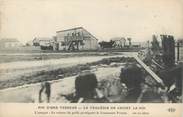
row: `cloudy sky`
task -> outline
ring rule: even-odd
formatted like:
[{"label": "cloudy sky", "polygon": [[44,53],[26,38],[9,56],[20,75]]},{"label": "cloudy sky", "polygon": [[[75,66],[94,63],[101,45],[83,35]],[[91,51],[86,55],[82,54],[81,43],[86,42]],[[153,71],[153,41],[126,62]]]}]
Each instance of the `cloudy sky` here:
[{"label": "cloudy sky", "polygon": [[56,35],[56,31],[67,29],[79,26],[82,26],[90,32],[100,40],[108,40],[113,37],[131,37],[135,41],[143,41],[151,39],[152,34],[171,34],[178,38],[183,38],[183,4],[182,0],[0,0],[0,38],[7,37],[12,38],[16,38],[23,42],[26,42],[33,39],[35,37],[51,37]]}]

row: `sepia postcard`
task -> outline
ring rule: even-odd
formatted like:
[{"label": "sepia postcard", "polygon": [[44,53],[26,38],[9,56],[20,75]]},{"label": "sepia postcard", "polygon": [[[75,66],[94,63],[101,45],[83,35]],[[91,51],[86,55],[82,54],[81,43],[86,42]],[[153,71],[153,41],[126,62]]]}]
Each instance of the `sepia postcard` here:
[{"label": "sepia postcard", "polygon": [[183,117],[183,33],[183,0],[0,0],[0,117],[61,117],[125,117],[155,117],[159,116],[174,117]]}]

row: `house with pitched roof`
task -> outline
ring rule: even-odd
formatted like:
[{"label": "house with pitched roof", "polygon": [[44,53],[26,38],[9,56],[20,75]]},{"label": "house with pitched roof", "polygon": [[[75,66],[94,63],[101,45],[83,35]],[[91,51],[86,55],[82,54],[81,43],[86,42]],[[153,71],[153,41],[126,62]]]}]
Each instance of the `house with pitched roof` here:
[{"label": "house with pitched roof", "polygon": [[0,48],[14,48],[22,46],[22,42],[21,44],[20,41],[15,38],[2,38],[4,39],[0,39]]},{"label": "house with pitched roof", "polygon": [[82,50],[94,50],[98,49],[98,39],[85,29],[82,27],[75,27],[77,28],[73,28],[65,30],[57,31],[56,34],[56,43],[55,50],[64,50],[69,51],[69,50],[73,51]]}]

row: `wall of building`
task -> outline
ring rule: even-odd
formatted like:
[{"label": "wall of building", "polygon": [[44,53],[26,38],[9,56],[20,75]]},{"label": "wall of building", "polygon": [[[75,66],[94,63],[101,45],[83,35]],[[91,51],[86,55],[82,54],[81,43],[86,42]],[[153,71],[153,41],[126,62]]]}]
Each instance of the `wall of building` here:
[{"label": "wall of building", "polygon": [[[57,41],[59,44],[58,43],[59,47],[59,50],[68,50],[69,46],[68,43],[69,43],[68,41],[78,40],[82,40],[84,45],[83,46],[80,42],[79,45],[79,50],[94,50],[98,49],[98,40],[92,35],[84,29],[82,28],[78,28],[80,29],[70,30],[65,31],[57,32]],[[63,43],[67,44],[65,45],[61,44]]]},{"label": "wall of building", "polygon": [[23,45],[19,42],[5,42],[0,44],[0,48],[13,48],[22,46]]},{"label": "wall of building", "polygon": [[83,30],[82,29],[79,29],[75,30],[70,30],[61,32],[57,32],[57,35],[56,36],[58,41],[67,41],[63,39],[65,38],[63,37],[68,36],[72,36],[72,33],[80,33],[80,35],[84,35],[82,34]]}]

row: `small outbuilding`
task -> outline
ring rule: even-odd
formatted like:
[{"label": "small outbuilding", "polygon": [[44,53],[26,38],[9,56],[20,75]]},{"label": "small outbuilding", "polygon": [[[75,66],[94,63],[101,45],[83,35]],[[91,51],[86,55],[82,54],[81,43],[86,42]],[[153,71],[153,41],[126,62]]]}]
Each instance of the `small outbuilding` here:
[{"label": "small outbuilding", "polygon": [[14,48],[22,46],[22,42],[21,44],[20,41],[15,38],[2,38],[4,39],[0,39],[0,48]]}]

